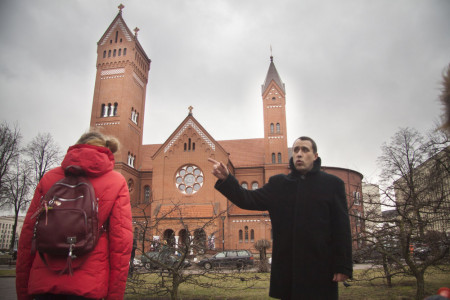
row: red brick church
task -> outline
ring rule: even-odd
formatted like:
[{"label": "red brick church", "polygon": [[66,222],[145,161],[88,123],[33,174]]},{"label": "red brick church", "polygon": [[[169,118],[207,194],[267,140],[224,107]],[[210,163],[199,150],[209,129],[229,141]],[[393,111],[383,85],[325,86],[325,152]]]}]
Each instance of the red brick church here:
[{"label": "red brick church", "polygon": [[[217,140],[209,134],[206,127],[195,119],[192,108],[186,103],[187,116],[161,144],[143,145],[143,126],[147,84],[151,61],[137,38],[138,27],[131,32],[121,15],[123,6],[119,6],[119,12],[98,42],[97,51],[97,70],[90,126],[98,128],[104,133],[118,137],[122,148],[116,155],[116,170],[123,174],[128,182],[133,209],[133,218],[136,236],[144,237],[151,243],[166,242],[176,245],[190,238],[199,248],[220,249],[248,249],[255,252],[254,243],[262,239],[271,240],[271,223],[267,212],[240,210],[214,189],[215,177],[211,174],[212,166],[206,159],[211,158],[225,162],[244,188],[255,189],[265,184],[272,175],[288,172],[289,150],[287,140],[285,88],[271,56],[268,70],[262,88],[262,102],[254,105],[263,105],[264,138],[229,140]],[[355,171],[341,168],[323,167],[325,171],[336,175],[345,181],[350,211],[357,215],[363,212],[360,201],[362,175]],[[352,231],[356,237],[362,224],[352,217]]]}]

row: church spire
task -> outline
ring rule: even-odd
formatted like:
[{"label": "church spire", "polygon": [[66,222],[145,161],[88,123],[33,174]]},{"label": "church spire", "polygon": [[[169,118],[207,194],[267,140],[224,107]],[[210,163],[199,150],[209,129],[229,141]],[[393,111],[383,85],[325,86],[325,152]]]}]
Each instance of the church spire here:
[{"label": "church spire", "polygon": [[270,58],[270,63],[269,67],[264,84],[262,86],[262,94],[264,94],[264,93],[269,86],[272,80],[276,83],[283,92],[285,92],[285,86],[280,77],[274,64],[273,59],[272,52]]}]

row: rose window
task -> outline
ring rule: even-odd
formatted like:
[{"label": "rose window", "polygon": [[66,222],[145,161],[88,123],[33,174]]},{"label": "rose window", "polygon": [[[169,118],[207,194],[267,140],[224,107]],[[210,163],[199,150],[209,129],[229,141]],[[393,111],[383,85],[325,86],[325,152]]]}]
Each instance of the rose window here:
[{"label": "rose window", "polygon": [[204,178],[203,173],[197,166],[193,165],[186,165],[181,168],[177,172],[175,181],[177,189],[184,194],[190,195],[196,193],[202,187]]}]

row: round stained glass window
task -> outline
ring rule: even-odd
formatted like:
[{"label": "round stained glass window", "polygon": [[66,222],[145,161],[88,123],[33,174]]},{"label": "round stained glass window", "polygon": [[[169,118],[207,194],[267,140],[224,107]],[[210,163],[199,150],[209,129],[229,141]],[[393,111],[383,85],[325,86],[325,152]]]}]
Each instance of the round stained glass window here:
[{"label": "round stained glass window", "polygon": [[189,195],[194,194],[200,190],[203,184],[204,178],[203,173],[200,168],[194,165],[185,165],[178,170],[175,176],[175,183],[177,188],[181,193]]}]

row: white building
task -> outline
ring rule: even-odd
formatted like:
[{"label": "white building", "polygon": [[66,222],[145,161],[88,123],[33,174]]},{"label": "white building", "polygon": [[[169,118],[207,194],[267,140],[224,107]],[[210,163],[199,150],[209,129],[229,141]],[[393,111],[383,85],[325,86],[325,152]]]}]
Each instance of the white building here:
[{"label": "white building", "polygon": [[[9,250],[11,238],[12,238],[12,233],[14,221],[14,217],[12,216],[0,216],[0,250]],[[22,229],[24,218],[23,216],[19,216],[16,231],[16,243],[15,248],[17,248],[17,242],[19,238],[20,233]]]}]

